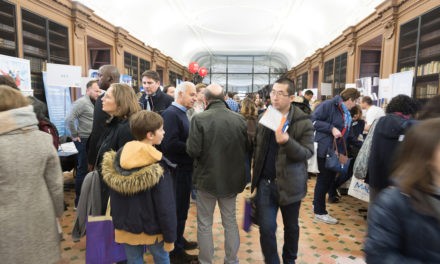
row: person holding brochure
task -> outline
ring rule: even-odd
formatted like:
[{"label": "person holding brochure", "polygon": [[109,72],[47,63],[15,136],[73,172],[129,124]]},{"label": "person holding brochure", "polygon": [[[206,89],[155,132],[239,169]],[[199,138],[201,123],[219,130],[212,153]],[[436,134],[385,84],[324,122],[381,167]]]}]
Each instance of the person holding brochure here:
[{"label": "person holding brochure", "polygon": [[[278,209],[281,210],[284,226],[284,243],[282,257],[284,263],[294,263],[297,257],[299,233],[298,219],[301,201],[305,196],[307,191],[307,161],[313,154],[313,126],[308,116],[297,107],[291,104],[294,96],[294,83],[289,79],[283,78],[276,81],[270,93],[270,97],[272,104],[265,113],[257,126],[253,168],[252,191],[256,190],[256,217],[257,223],[260,227],[260,243],[266,263],[281,263],[277,252],[276,231],[277,225],[276,221]],[[270,115],[272,122],[263,121]]]}]

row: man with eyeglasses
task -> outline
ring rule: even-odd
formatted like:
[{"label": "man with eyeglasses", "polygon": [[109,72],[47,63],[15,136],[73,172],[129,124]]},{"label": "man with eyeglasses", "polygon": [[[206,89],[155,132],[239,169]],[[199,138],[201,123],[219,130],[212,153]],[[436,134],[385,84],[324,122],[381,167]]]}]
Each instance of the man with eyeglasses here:
[{"label": "man with eyeglasses", "polygon": [[313,142],[313,126],[308,116],[302,111],[291,103],[294,98],[294,83],[289,79],[283,78],[276,81],[270,93],[272,107],[279,111],[287,119],[280,130],[274,131],[259,124],[257,128],[253,168],[252,190],[256,190],[256,219],[260,232],[260,243],[266,263],[280,264],[277,248],[276,232],[277,226],[277,211],[281,210],[284,226],[284,243],[282,257],[284,263],[294,263],[297,257],[299,234],[298,220],[301,201],[305,196],[307,191],[307,160],[312,156],[314,147]]},{"label": "man with eyeglasses", "polygon": [[156,71],[148,70],[142,74],[142,85],[144,90],[139,100],[141,107],[145,110],[153,111],[158,113],[162,112],[169,107],[174,100],[174,98],[165,93],[161,91],[160,86],[160,76]]}]

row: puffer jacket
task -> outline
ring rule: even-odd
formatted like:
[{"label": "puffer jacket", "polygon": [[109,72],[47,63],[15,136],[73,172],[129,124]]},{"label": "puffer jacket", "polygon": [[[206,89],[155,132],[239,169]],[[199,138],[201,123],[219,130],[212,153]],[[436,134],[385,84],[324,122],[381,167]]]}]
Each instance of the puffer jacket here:
[{"label": "puffer jacket", "polygon": [[[144,233],[151,237],[160,239],[163,235],[163,240],[171,246],[176,238],[176,228],[177,224],[173,185],[171,176],[168,167],[168,162],[162,157],[162,153],[156,150],[153,146],[142,143],[138,141],[131,141],[117,152],[111,151],[105,153],[102,168],[103,179],[110,189],[111,212],[115,229],[125,231],[134,234]],[[116,240],[118,240],[117,233],[116,231]],[[154,244],[155,239],[151,240]]]},{"label": "puffer jacket", "polygon": [[[307,161],[313,154],[314,149],[313,138],[313,126],[308,116],[296,106],[292,105],[288,114],[287,119],[291,123],[286,133],[289,133],[289,139],[285,144],[279,145],[278,151],[275,163],[276,173],[276,182],[279,194],[279,203],[283,206],[299,201],[305,197],[307,190]],[[267,151],[269,147],[269,129],[259,124],[257,128],[256,142],[254,154],[254,161],[252,185],[252,190],[258,186],[261,176]]]},{"label": "puffer jacket", "polygon": [[426,210],[422,213],[420,210],[423,206],[418,205],[414,206],[415,198],[400,192],[399,188],[391,187],[382,191],[369,210],[368,221],[368,231],[365,243],[366,262],[374,264],[402,263],[409,263],[413,264],[424,263],[440,263],[440,223],[437,211],[437,218],[433,210]]}]

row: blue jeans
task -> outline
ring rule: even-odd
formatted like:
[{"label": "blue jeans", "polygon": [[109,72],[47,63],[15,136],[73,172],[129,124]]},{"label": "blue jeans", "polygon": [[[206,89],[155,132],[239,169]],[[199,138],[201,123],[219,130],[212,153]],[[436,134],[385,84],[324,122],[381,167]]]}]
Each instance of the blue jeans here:
[{"label": "blue jeans", "polygon": [[314,205],[314,213],[320,215],[327,214],[326,205],[326,195],[330,188],[332,184],[335,180],[336,172],[334,172],[325,168],[325,158],[318,157],[318,168],[320,172],[317,176],[316,185],[315,185],[313,205]]},{"label": "blue jeans", "polygon": [[265,260],[265,263],[277,264],[280,263],[277,248],[276,233],[277,225],[276,220],[279,207],[280,208],[282,215],[284,226],[284,241],[282,257],[284,263],[294,263],[297,257],[299,234],[299,229],[298,220],[301,201],[290,204],[281,207],[278,202],[279,200],[278,187],[274,181],[269,181],[265,179],[261,179],[257,190],[256,203],[258,215],[258,219],[260,234],[260,243]]},{"label": "blue jeans", "polygon": [[[143,257],[145,245],[134,245],[124,244],[124,247],[127,259],[127,264],[144,264]],[[164,250],[163,246],[164,242],[157,243],[151,245],[147,245],[146,247],[152,255],[154,260],[154,263],[159,264],[170,264],[169,253]]]},{"label": "blue jeans", "polygon": [[81,142],[75,141],[74,142],[75,146],[78,151],[77,158],[77,168],[75,180],[75,191],[76,195],[75,200],[75,208],[77,205],[79,200],[82,184],[86,175],[88,172],[88,166],[87,151],[86,147],[88,138],[81,138]]},{"label": "blue jeans", "polygon": [[190,198],[192,186],[192,170],[187,170],[176,168],[174,173],[175,177],[175,194],[176,204],[177,226],[177,235],[175,243],[174,253],[179,253],[184,252],[184,236],[183,236],[188,213],[190,205]]}]

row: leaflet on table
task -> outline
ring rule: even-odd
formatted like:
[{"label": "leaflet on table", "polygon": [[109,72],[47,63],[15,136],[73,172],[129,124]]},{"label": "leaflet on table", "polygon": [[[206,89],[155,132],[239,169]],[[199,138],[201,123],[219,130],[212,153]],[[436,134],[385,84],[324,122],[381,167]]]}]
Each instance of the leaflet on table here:
[{"label": "leaflet on table", "polygon": [[273,131],[282,130],[282,132],[286,132],[288,128],[289,124],[289,122],[287,121],[285,116],[280,112],[271,106],[269,106],[263,115],[259,122],[260,123]]}]

